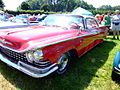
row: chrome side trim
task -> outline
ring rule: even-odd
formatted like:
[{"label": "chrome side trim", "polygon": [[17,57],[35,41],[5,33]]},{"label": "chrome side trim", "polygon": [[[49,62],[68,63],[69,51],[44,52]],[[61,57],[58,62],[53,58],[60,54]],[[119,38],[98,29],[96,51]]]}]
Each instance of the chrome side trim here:
[{"label": "chrome side trim", "polygon": [[55,63],[46,68],[43,68],[43,69],[32,66],[20,61],[19,60],[18,64],[16,64],[12,62],[8,59],[2,55],[0,53],[0,60],[12,67],[13,67],[21,71],[26,74],[35,78],[39,78],[44,77],[57,70],[58,68],[57,64]]},{"label": "chrome side trim", "polygon": [[29,50],[31,50],[31,47],[34,46],[36,44],[37,44],[39,47],[35,47],[37,48],[41,48],[51,45],[56,44],[67,41],[72,40],[83,37],[83,36],[94,35],[96,34],[92,33],[88,33],[90,34],[86,34],[75,37],[70,38],[62,40],[55,42],[50,43],[43,45],[39,45],[41,46],[38,45],[39,43],[39,42],[34,44],[32,44],[34,43],[30,41],[29,44],[32,45],[32,46],[30,46],[27,50],[21,51],[23,52]]},{"label": "chrome side trim", "polygon": [[[79,38],[86,36],[93,35],[97,35],[99,33],[90,32],[92,33],[82,35],[75,37],[62,40],[58,41],[59,42],[54,42],[43,45],[42,45],[38,47],[32,48],[30,47],[26,49],[19,51],[5,46],[1,44],[0,45],[1,46],[4,48],[9,49],[13,51],[18,53],[22,53],[30,50],[35,50],[37,48],[41,48],[51,45],[56,44],[67,41]],[[34,44],[33,43],[33,42],[28,42],[30,45],[32,43],[32,45],[36,45]],[[37,44],[39,44],[38,42]]]},{"label": "chrome side trim", "polygon": [[[83,37],[91,35],[98,35],[99,34],[100,35],[102,33],[95,32],[91,32],[91,33],[83,35],[78,36],[76,37],[70,38],[63,40],[57,41],[59,42],[54,42],[43,45],[39,46],[40,45],[36,45],[40,47],[34,47],[37,48],[43,48],[47,46],[49,46],[55,44],[56,44],[67,41],[72,40]],[[20,52],[24,52],[32,49],[31,48],[31,47],[30,47],[27,49]],[[29,42],[33,44],[31,45],[34,45],[33,42]],[[38,42],[37,44],[39,44]],[[36,44],[36,43],[35,42],[35,44]],[[33,48],[33,50],[34,50],[34,49]]]}]

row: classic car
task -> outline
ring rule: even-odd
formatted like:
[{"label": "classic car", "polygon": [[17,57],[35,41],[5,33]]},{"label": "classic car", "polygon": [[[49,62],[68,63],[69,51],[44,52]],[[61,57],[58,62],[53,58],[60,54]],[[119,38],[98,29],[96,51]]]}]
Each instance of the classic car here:
[{"label": "classic car", "polygon": [[12,20],[2,21],[0,23],[0,30],[3,29],[17,28],[19,28],[31,26],[37,25],[39,23],[31,23],[28,21],[26,20],[28,19],[18,18],[13,18]]},{"label": "classic car", "polygon": [[0,30],[5,29],[18,28],[27,27],[32,26],[36,26],[38,24],[36,23],[20,23],[14,22],[16,23],[12,22],[6,21],[8,22],[0,22]]},{"label": "classic car", "polygon": [[41,14],[43,15],[38,16],[36,21],[40,22],[46,18],[48,16],[45,14]]},{"label": "classic car", "polygon": [[114,58],[112,72],[112,80],[120,80],[120,51],[118,51],[115,56]]},{"label": "classic car", "polygon": [[5,29],[0,31],[0,60],[12,67],[13,67],[25,73],[26,74],[31,76],[35,78],[38,78],[46,76],[54,72],[58,73],[56,74],[61,74],[65,73],[68,68],[69,65],[71,60],[75,57],[81,56],[87,52],[98,44],[101,43],[106,36],[107,28],[104,26],[99,27],[98,23],[94,17],[90,17],[77,15],[56,15],[52,14],[54,15],[49,15],[42,21],[41,25],[32,26],[28,27],[11,29]]}]

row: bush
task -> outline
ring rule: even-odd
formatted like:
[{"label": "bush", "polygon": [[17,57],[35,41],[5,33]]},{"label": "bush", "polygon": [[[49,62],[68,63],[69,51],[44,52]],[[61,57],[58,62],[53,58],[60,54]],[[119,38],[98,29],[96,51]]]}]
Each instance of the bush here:
[{"label": "bush", "polygon": [[[59,14],[64,13],[68,13],[66,12],[50,12],[42,10],[22,10],[16,11],[6,10],[5,12],[9,13],[10,14],[16,15],[23,14],[50,14],[61,13]],[[108,10],[90,10],[91,13],[92,11],[93,15],[100,14],[105,14],[109,11]],[[112,13],[114,13],[114,11],[110,11]],[[70,12],[69,11],[69,13],[70,13]]]},{"label": "bush", "polygon": [[[100,14],[107,14],[108,12],[108,10],[91,10],[89,11],[93,13],[93,15]],[[112,13],[114,13],[114,11],[109,11]]]},{"label": "bush", "polygon": [[5,12],[11,14],[15,15],[24,14],[33,14],[31,15],[36,14],[36,15],[39,14],[55,14],[57,12],[50,12],[46,11],[46,12],[43,10],[21,10],[17,11],[5,10]]}]

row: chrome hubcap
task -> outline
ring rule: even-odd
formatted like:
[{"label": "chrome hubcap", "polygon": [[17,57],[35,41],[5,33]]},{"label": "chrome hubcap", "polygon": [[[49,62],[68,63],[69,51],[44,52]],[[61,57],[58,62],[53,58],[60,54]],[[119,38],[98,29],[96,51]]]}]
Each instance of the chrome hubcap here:
[{"label": "chrome hubcap", "polygon": [[58,62],[59,70],[60,71],[64,70],[66,68],[68,61],[68,59],[66,55],[64,54],[59,60]]}]

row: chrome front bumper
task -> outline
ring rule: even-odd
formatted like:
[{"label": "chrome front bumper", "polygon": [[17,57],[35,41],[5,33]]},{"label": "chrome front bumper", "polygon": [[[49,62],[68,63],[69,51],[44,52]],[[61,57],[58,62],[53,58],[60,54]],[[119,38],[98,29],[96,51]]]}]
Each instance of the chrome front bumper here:
[{"label": "chrome front bumper", "polygon": [[26,74],[35,78],[45,77],[46,76],[58,69],[58,67],[56,63],[53,64],[47,67],[42,69],[43,68],[39,68],[32,66],[20,61],[19,60],[17,64],[16,64],[12,62],[7,58],[0,54],[0,60],[12,67],[13,67],[21,71]]}]

